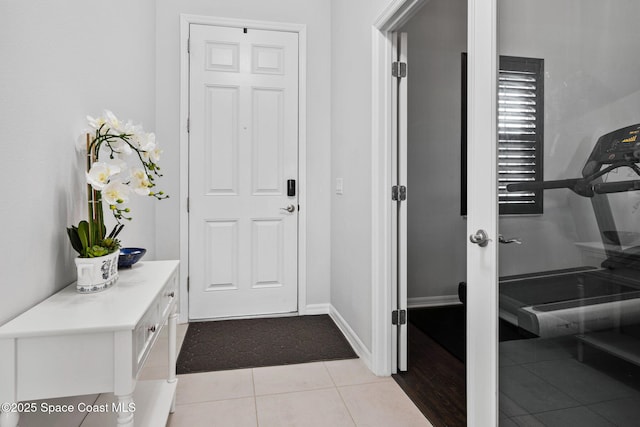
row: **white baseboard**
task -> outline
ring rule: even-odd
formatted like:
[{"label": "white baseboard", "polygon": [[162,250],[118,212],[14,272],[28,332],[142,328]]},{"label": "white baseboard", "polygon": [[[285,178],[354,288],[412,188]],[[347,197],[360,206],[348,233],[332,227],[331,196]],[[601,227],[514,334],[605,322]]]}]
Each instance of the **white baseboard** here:
[{"label": "white baseboard", "polygon": [[332,304],[330,308],[329,314],[343,334],[356,353],[369,369],[371,370],[372,366],[372,357],[371,353],[345,320],[335,308]]},{"label": "white baseboard", "polygon": [[306,306],[301,314],[306,315],[312,315],[329,314],[330,312],[330,304],[328,303],[324,303],[322,304],[312,304],[306,305]]},{"label": "white baseboard", "polygon": [[443,295],[445,296],[424,297],[420,297],[408,298],[407,303],[408,308],[417,308],[430,307],[450,305],[460,304],[461,303],[458,295]]}]

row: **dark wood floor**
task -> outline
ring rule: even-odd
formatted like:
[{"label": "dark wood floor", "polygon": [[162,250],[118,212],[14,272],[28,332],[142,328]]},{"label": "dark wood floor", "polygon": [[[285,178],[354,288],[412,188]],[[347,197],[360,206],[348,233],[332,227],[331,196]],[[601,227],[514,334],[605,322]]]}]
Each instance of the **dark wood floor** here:
[{"label": "dark wood floor", "polygon": [[465,365],[409,322],[408,327],[408,371],[392,376],[395,380],[421,411],[435,427],[466,427],[466,388]]}]

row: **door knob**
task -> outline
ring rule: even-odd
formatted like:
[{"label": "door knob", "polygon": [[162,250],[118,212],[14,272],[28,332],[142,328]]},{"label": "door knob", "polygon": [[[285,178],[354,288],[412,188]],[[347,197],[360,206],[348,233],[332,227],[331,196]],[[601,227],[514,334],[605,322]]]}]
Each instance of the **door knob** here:
[{"label": "door knob", "polygon": [[490,240],[485,230],[479,229],[474,235],[470,235],[469,238],[472,243],[477,244],[481,247],[483,247],[487,246]]},{"label": "door knob", "polygon": [[295,206],[292,204],[291,204],[286,207],[280,208],[280,210],[286,211],[290,213],[294,212],[295,210]]}]

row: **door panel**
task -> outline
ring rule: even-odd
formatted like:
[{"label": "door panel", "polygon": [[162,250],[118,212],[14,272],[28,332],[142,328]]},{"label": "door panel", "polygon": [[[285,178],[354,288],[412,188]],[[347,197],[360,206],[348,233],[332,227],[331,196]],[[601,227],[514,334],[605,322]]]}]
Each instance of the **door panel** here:
[{"label": "door panel", "polygon": [[252,288],[267,287],[282,287],[284,282],[283,271],[285,261],[284,256],[283,234],[284,230],[283,220],[252,220],[253,232],[253,240],[252,244],[253,252],[253,264],[252,269],[253,273]]},{"label": "door panel", "polygon": [[467,355],[466,359],[467,379],[467,426],[494,426],[498,424],[497,383],[498,346],[497,341],[497,244],[498,240],[497,220],[498,216],[497,199],[497,99],[496,0],[469,0],[468,5],[467,120],[467,236],[475,236],[479,230],[485,231],[489,239],[486,245],[473,244],[467,237]]},{"label": "door panel", "polygon": [[190,319],[199,319],[295,312],[297,308],[297,269],[298,197],[286,194],[286,180],[298,178],[298,37],[296,33],[198,25],[190,25],[190,58],[189,243]]},{"label": "door panel", "polygon": [[237,289],[238,281],[238,221],[207,221],[205,224],[205,231],[206,235],[205,240],[205,259],[216,259],[218,262],[208,264],[206,268],[207,273],[205,277],[206,291],[228,290]]},{"label": "door panel", "polygon": [[284,122],[284,113],[283,109],[284,93],[282,89],[252,88],[253,125],[254,133],[252,164],[253,175],[252,190],[254,195],[262,194],[283,195],[284,173],[282,161],[282,154],[284,150],[284,140],[283,136]]},{"label": "door panel", "polygon": [[239,87],[206,86],[205,91],[205,117],[209,118],[205,131],[205,139],[208,143],[205,148],[208,167],[204,176],[208,179],[206,186],[206,195],[237,195],[239,178],[239,155],[238,151],[239,139]]},{"label": "door panel", "polygon": [[[407,155],[408,79],[408,72],[401,72],[402,67],[408,67],[408,34],[393,32],[392,36],[393,50],[393,61],[406,66],[398,65],[398,73],[392,85],[392,97],[393,101],[392,112],[392,131],[393,135],[392,152],[392,167],[393,185],[397,187],[397,200],[392,211],[392,223],[396,225],[392,237],[394,244],[393,251],[396,255],[392,265],[395,285],[395,293],[392,299],[393,305],[399,313],[407,313],[407,188]],[[393,368],[394,372],[407,370],[407,317],[399,314],[397,327],[393,329],[392,339],[395,346]]]},{"label": "door panel", "polygon": [[[640,32],[633,30],[640,10],[640,3],[603,0],[583,1],[498,1],[498,53],[524,61],[541,61],[545,77],[536,82],[544,93],[533,112],[544,111],[544,121],[535,120],[536,133],[543,136],[541,162],[545,170],[541,179],[507,185],[507,192],[540,191],[543,213],[537,216],[501,216],[498,224],[505,243],[500,245],[499,306],[495,308],[500,320],[499,425],[510,426],[526,420],[527,425],[606,426],[639,426],[640,406],[640,286],[639,280],[640,180],[638,136],[640,132],[640,62],[628,53],[640,46]],[[512,114],[501,123],[500,139],[510,142],[527,134],[520,117]],[[517,93],[524,94],[521,81],[503,81],[503,85],[518,86]],[[517,137],[506,135],[505,128]]]}]

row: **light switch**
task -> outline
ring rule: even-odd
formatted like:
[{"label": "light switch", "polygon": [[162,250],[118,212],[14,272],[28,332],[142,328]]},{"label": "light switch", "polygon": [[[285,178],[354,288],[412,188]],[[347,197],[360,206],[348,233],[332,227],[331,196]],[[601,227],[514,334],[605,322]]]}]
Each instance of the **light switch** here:
[{"label": "light switch", "polygon": [[341,195],[343,195],[343,178],[336,178],[336,194]]}]

